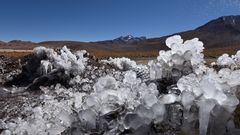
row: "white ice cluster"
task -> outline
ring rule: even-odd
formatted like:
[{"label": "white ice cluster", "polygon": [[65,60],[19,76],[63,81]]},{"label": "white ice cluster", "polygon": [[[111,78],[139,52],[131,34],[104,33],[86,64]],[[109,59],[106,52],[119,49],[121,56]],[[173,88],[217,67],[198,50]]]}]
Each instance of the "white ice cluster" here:
[{"label": "white ice cluster", "polygon": [[83,112],[93,115],[94,117],[89,117],[78,115],[82,121],[81,123],[90,123],[86,125],[92,125],[91,129],[96,129],[98,123],[93,118],[97,116],[103,117],[107,117],[109,115],[116,113],[123,113],[125,109],[126,112],[127,110],[127,114],[125,114],[118,120],[111,120],[115,124],[114,128],[110,129],[109,134],[117,134],[121,130],[123,131],[127,129],[131,129],[138,130],[142,125],[149,124],[154,120],[157,122],[162,122],[165,111],[164,105],[158,101],[158,91],[156,85],[152,83],[152,84],[147,85],[140,80],[140,79],[136,77],[136,73],[132,71],[127,71],[124,76],[123,81],[118,81],[114,78],[110,76],[100,77],[94,86],[94,91],[90,95],[86,96],[85,100],[83,104]]},{"label": "white ice cluster", "polygon": [[171,37],[166,40],[166,45],[172,50],[165,51],[161,50],[157,59],[157,62],[151,61],[149,62],[150,68],[150,75],[151,79],[159,79],[166,78],[177,77],[177,78],[183,75],[185,75],[192,71],[191,67],[192,68],[199,67],[197,66],[201,65],[205,62],[203,57],[205,56],[202,53],[204,48],[202,42],[197,39],[199,38],[197,38],[183,42],[183,39],[178,35]]},{"label": "white ice cluster", "polygon": [[[178,81],[177,85],[181,93],[181,102],[185,108],[187,113],[189,113],[191,107],[195,105],[199,107],[199,119],[200,127],[199,127],[201,135],[207,134],[208,125],[211,113],[216,115],[212,117],[220,117],[216,114],[219,110],[213,108],[218,106],[224,108],[228,114],[232,114],[235,109],[239,103],[238,99],[235,94],[238,86],[240,86],[239,76],[240,74],[240,70],[232,71],[229,69],[222,69],[218,72],[209,69],[205,74],[201,76],[197,76],[196,74],[191,74],[183,77]],[[220,116],[222,117],[226,117],[227,120],[231,115]],[[194,119],[186,117],[187,121],[191,121]],[[225,123],[218,123],[221,124],[227,124]]]},{"label": "white ice cluster", "polygon": [[[185,41],[184,44],[180,36],[174,36],[167,39],[166,42],[167,46],[172,49],[168,51],[160,51],[158,61],[150,63],[150,71],[152,79],[160,79],[169,78],[174,79],[177,75],[177,86],[181,93],[178,97],[170,96],[166,98],[172,102],[179,102],[183,105],[186,110],[185,114],[189,114],[191,107],[195,106],[199,108],[199,117],[198,117],[200,125],[200,134],[203,135],[207,134],[208,125],[210,117],[210,115],[219,111],[220,110],[215,109],[214,111],[214,107],[219,106],[227,110],[228,114],[232,114],[236,108],[239,102],[235,94],[237,89],[240,85],[240,73],[239,75],[240,70],[232,70],[228,68],[222,69],[218,72],[204,65],[205,62],[203,58],[203,43],[196,39]],[[232,64],[236,65],[239,60],[238,53],[230,58],[224,55],[218,59],[218,62],[225,65],[232,66]],[[191,121],[194,119],[186,116],[186,121]],[[225,115],[226,119],[228,119],[231,115]],[[190,64],[184,65],[190,62]],[[221,123],[223,125],[227,123]],[[218,117],[217,115],[214,117]],[[184,72],[189,71],[191,72]]]},{"label": "white ice cluster", "polygon": [[42,66],[42,70],[43,74],[45,74],[52,71],[53,69],[57,69],[61,68],[65,69],[66,72],[75,75],[82,73],[86,65],[87,58],[84,58],[83,55],[87,53],[85,50],[75,52],[74,55],[65,45],[60,51],[59,53],[56,52],[52,49],[47,48],[43,47],[38,47],[34,49],[34,53],[40,57],[44,55],[48,56],[47,57],[46,60],[42,60],[41,62]]},{"label": "white ice cluster", "polygon": [[113,65],[118,68],[122,70],[128,70],[136,67],[137,66],[136,62],[131,60],[128,58],[123,57],[121,58],[111,58],[111,57],[107,60],[102,60],[103,63],[107,63]]},{"label": "white ice cluster", "polygon": [[229,54],[224,54],[217,59],[217,63],[219,66],[223,66],[227,67],[225,66],[232,68],[232,69],[235,68],[240,68],[240,51],[239,51],[235,54],[237,55],[232,55],[230,58]]},{"label": "white ice cluster", "polygon": [[[69,74],[75,74],[70,82],[71,88],[66,88],[59,83],[55,86],[41,87],[43,94],[39,98],[41,104],[35,104],[25,107],[23,113],[28,117],[14,119],[9,121],[0,121],[0,126],[5,130],[1,133],[5,135],[12,134],[39,134],[43,135],[68,134],[103,134],[107,135],[118,134],[136,134],[140,135],[149,134],[157,134],[167,130],[166,134],[177,134],[180,130],[188,134],[192,134],[198,124],[201,135],[212,134],[236,134],[240,133],[234,126],[232,115],[234,111],[239,103],[235,93],[240,90],[240,70],[229,68],[223,68],[218,71],[206,66],[203,56],[203,44],[197,38],[183,42],[180,36],[174,36],[167,39],[166,43],[170,50],[166,51],[160,51],[157,60],[150,61],[148,67],[139,65],[127,58],[116,58],[102,61],[102,63],[106,63],[116,67],[121,70],[113,69],[106,69],[105,66],[99,67],[88,65],[87,59],[82,56],[87,52],[80,52],[73,54],[65,47],[61,50],[59,54],[51,49],[41,48],[35,49],[35,53],[40,56],[46,54],[48,58],[41,62],[46,74],[51,70],[62,68]],[[231,59],[236,63],[239,62],[239,52],[231,58],[223,56],[218,59],[219,64],[231,65],[233,63],[225,62]],[[138,71],[149,71],[150,72],[140,72],[143,74],[150,74],[150,79],[142,78]]]},{"label": "white ice cluster", "polygon": [[[20,117],[17,119],[15,119],[5,125],[6,130],[3,133],[3,135],[10,135],[14,134],[23,135],[27,134],[32,135],[55,135],[60,134],[69,127],[70,127],[73,121],[73,113],[72,106],[74,105],[74,101],[78,98],[82,95],[81,94],[75,93],[75,95],[71,92],[71,89],[67,90],[68,89],[62,88],[59,84],[57,85],[56,85],[54,94],[64,95],[66,99],[67,96],[69,98],[65,100],[56,99],[56,96],[52,95],[48,87],[48,89],[44,88],[42,89],[46,94],[41,95],[38,100],[39,100],[44,104],[36,106],[35,107],[34,103],[30,104],[31,105],[25,107],[23,111],[28,117],[24,119]],[[79,96],[79,97],[75,98],[75,96]]]}]

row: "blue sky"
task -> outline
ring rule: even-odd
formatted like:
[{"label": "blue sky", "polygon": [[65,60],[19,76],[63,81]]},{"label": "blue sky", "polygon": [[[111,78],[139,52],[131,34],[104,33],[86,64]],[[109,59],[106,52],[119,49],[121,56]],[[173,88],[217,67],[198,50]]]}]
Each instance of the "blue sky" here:
[{"label": "blue sky", "polygon": [[36,42],[50,40],[65,40],[88,41],[94,41],[110,39],[130,34],[136,36],[158,37],[183,31],[193,29],[209,21],[209,20],[228,15],[240,15],[240,0],[1,0],[0,5],[0,40],[9,41],[14,39],[21,40],[35,41]]}]

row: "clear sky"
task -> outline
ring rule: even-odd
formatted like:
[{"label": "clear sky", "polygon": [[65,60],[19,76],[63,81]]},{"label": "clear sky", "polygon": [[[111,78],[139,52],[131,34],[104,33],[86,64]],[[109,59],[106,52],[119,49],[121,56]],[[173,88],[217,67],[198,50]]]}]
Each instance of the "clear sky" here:
[{"label": "clear sky", "polygon": [[193,29],[209,21],[209,20],[228,15],[240,15],[240,0],[0,0],[0,40],[7,41],[15,39],[16,40],[25,40],[38,42],[48,40],[66,40],[89,41],[95,41],[115,38],[120,36],[124,36],[129,34],[135,36],[158,37],[183,31]]}]

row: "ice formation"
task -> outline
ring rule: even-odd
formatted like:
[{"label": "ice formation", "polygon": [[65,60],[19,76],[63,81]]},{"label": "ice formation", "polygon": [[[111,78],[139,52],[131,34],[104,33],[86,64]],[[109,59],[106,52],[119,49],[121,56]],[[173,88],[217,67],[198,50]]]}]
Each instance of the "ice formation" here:
[{"label": "ice formation", "polygon": [[219,66],[223,66],[233,68],[231,69],[236,68],[238,68],[239,70],[240,66],[240,51],[239,51],[235,54],[237,55],[232,55],[231,58],[228,54],[224,54],[217,59],[217,63]]},{"label": "ice formation", "polygon": [[171,49],[167,51],[160,51],[157,59],[149,62],[147,66],[139,65],[127,58],[111,58],[108,60],[102,60],[99,65],[90,64],[91,59],[84,57],[85,51],[81,51],[73,53],[64,46],[58,53],[51,49],[40,47],[34,49],[35,54],[41,59],[41,68],[43,76],[54,74],[59,69],[64,69],[65,74],[70,74],[68,83],[70,87],[67,88],[61,83],[48,86],[40,86],[42,94],[35,98],[25,99],[22,110],[16,118],[5,118],[0,121],[0,127],[3,135],[14,134],[48,134],[52,135],[59,134],[103,134],[107,135],[118,134],[179,134],[183,132],[186,134],[192,134],[199,129],[200,135],[213,134],[235,134],[240,133],[233,123],[233,113],[239,103],[236,92],[240,91],[240,70],[236,68],[239,64],[240,52],[230,58],[227,54],[222,56],[217,60],[217,65],[223,66],[220,70],[216,70],[205,65],[204,57],[202,53],[204,48],[203,43],[196,38],[191,40],[184,41],[180,36],[174,36],[166,39],[166,45]]},{"label": "ice formation", "polygon": [[160,51],[157,60],[157,62],[149,62],[150,68],[150,75],[151,79],[155,79],[170,78],[179,79],[180,76],[186,75],[192,72],[192,68],[198,67],[198,66],[203,64],[205,62],[203,58],[203,54],[202,54],[204,47],[203,48],[203,43],[196,38],[191,40],[188,40],[184,42],[183,41],[180,36],[176,35],[176,36],[171,37],[166,40],[166,45],[172,50],[164,51]]},{"label": "ice formation", "polygon": [[121,58],[109,58],[109,60],[102,60],[103,63],[107,63],[113,65],[118,68],[122,70],[128,70],[132,68],[136,67],[136,62],[131,60],[128,58],[123,57]]},{"label": "ice formation", "polygon": [[34,49],[34,52],[37,56],[42,57],[42,55],[46,55],[48,60],[42,60],[41,63],[43,67],[44,72],[46,72],[49,70],[51,71],[53,67],[53,69],[64,68],[67,73],[77,75],[81,73],[84,69],[86,64],[87,58],[84,58],[83,55],[88,52],[84,51],[79,51],[74,54],[65,46],[60,50],[59,54],[52,49],[50,49],[43,47],[38,47]]}]

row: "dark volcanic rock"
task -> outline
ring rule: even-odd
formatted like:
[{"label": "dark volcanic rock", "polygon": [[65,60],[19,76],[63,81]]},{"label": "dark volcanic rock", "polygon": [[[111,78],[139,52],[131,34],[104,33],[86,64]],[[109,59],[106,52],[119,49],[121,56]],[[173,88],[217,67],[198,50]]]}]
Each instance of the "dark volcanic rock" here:
[{"label": "dark volcanic rock", "polygon": [[33,82],[33,80],[41,76],[40,70],[39,69],[41,62],[41,60],[46,59],[46,55],[42,55],[41,57],[34,55],[32,55],[32,56],[28,62],[27,63],[27,64],[22,67],[22,72],[16,77],[9,81],[5,83],[5,86],[13,86],[11,85],[20,86],[26,86]]},{"label": "dark volcanic rock", "polygon": [[56,70],[46,75],[41,76],[37,78],[28,86],[28,90],[32,91],[37,90],[41,89],[40,88],[40,86],[50,86],[50,85],[59,83],[63,85],[64,86],[68,87],[69,85],[70,76],[66,74],[65,75],[65,70],[63,69],[60,69]]}]

